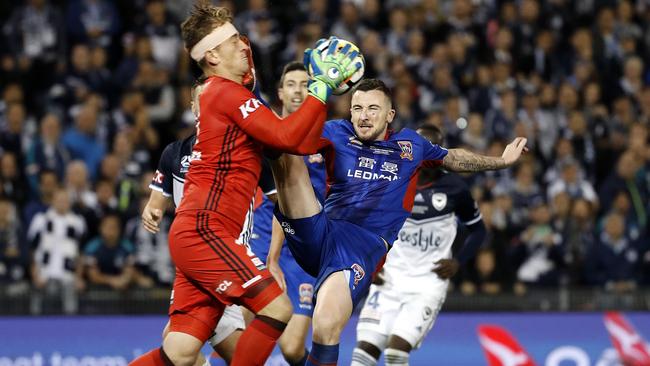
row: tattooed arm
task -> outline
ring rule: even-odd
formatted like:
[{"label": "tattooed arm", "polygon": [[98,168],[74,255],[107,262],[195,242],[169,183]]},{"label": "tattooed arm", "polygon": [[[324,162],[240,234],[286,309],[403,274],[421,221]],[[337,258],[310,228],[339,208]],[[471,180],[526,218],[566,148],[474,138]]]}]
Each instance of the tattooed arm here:
[{"label": "tattooed arm", "polygon": [[525,145],[528,139],[519,137],[507,145],[501,157],[492,157],[473,153],[463,149],[449,149],[447,155],[443,160],[442,166],[448,170],[458,172],[475,172],[487,170],[494,170],[506,168],[514,164],[519,158],[523,151],[527,151]]}]

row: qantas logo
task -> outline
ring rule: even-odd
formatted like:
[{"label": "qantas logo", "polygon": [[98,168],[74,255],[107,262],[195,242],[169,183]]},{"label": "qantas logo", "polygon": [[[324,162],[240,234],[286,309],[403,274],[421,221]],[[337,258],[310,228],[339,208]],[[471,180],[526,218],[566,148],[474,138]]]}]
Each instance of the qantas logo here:
[{"label": "qantas logo", "polygon": [[487,325],[480,325],[478,331],[479,341],[485,353],[489,366],[536,366],[531,358],[522,347],[509,332],[502,328],[497,326]]},{"label": "qantas logo", "polygon": [[609,312],[605,314],[604,323],[606,328],[609,333],[615,348],[618,352],[620,358],[625,365],[638,366],[650,365],[650,350],[646,349],[643,338],[623,316],[623,315],[617,312]]},{"label": "qantas logo", "polygon": [[256,111],[262,104],[258,99],[252,98],[243,103],[240,107],[239,105],[239,109],[242,115],[242,118],[245,119],[252,113]]}]

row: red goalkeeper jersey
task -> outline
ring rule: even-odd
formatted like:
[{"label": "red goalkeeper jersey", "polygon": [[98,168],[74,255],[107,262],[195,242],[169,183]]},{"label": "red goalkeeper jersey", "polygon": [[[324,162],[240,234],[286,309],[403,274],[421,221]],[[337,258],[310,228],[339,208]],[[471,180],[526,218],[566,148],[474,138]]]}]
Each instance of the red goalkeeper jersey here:
[{"label": "red goalkeeper jersey", "polygon": [[197,138],[192,152],[190,168],[186,176],[183,198],[177,210],[178,214],[198,210],[214,211],[223,225],[220,229],[235,237],[239,236],[251,200],[255,193],[261,169],[262,146],[295,154],[311,154],[316,152],[326,115],[326,106],[316,98],[309,96],[299,110],[283,120],[278,117],[258,100],[254,94],[240,84],[214,75],[206,81],[207,84],[199,98],[199,112],[197,126]]}]

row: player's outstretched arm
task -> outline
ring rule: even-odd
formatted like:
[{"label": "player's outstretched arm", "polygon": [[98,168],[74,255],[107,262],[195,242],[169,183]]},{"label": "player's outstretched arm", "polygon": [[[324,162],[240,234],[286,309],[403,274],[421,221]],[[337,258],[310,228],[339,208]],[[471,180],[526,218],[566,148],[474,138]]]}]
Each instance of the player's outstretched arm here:
[{"label": "player's outstretched arm", "polygon": [[522,137],[517,137],[511,143],[507,145],[501,157],[493,157],[477,154],[464,149],[449,149],[447,154],[443,160],[442,166],[448,170],[458,172],[476,172],[488,170],[496,170],[506,168],[513,165],[520,157],[524,151],[527,151],[526,145],[527,139]]}]

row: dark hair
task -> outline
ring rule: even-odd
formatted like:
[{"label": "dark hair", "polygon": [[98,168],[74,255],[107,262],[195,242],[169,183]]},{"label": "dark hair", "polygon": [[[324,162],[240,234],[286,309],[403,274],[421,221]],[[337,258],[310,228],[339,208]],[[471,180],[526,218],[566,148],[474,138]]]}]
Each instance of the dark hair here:
[{"label": "dark hair", "polygon": [[284,82],[285,75],[290,72],[295,71],[303,71],[307,72],[306,68],[305,68],[304,64],[298,61],[292,61],[285,65],[282,72],[281,79],[280,79],[278,87],[281,88]]},{"label": "dark hair", "polygon": [[443,142],[444,138],[443,132],[437,126],[429,124],[421,124],[417,129],[418,133],[420,134],[432,143],[440,146]]},{"label": "dark hair", "polygon": [[[188,52],[202,39],[216,28],[228,22],[232,22],[232,15],[227,8],[214,6],[209,0],[198,0],[194,5],[189,17],[181,23],[181,34],[185,47]],[[199,64],[202,65],[203,58]]]},{"label": "dark hair", "polygon": [[364,79],[356,86],[354,91],[367,91],[378,90],[385,94],[391,100],[391,92],[390,90],[383,81],[379,79],[375,79],[371,78],[372,79]]}]

